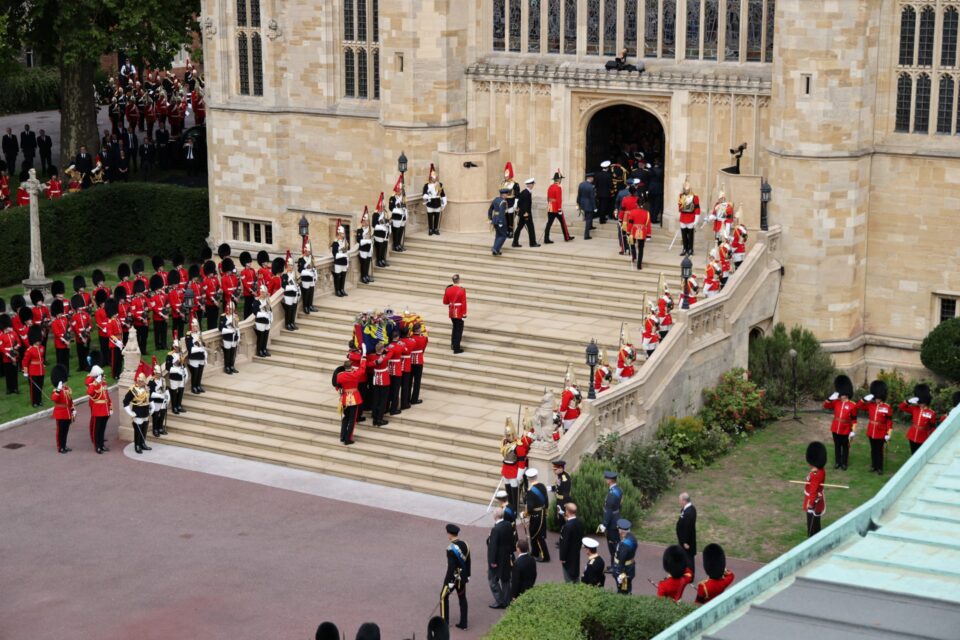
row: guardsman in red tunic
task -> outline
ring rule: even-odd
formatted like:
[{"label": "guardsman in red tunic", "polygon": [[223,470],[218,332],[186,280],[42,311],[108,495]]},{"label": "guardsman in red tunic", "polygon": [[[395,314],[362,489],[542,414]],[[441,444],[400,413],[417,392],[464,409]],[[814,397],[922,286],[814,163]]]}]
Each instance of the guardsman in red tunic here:
[{"label": "guardsman in red tunic", "polygon": [[128,129],[131,131],[135,131],[139,122],[140,114],[135,100],[132,95],[128,95],[125,111],[125,115],[128,123]]},{"label": "guardsman in red tunic", "polygon": [[183,335],[183,331],[185,324],[183,313],[183,304],[185,296],[184,285],[181,281],[179,270],[173,270],[168,273],[168,292],[166,296],[169,317],[172,324],[172,331],[178,335]]},{"label": "guardsman in red tunic", "polygon": [[705,270],[704,287],[704,293],[707,298],[713,297],[720,292],[721,284],[720,280],[721,276],[721,268],[719,262],[717,248],[712,248],[709,253],[709,258]]},{"label": "guardsman in red tunic", "polygon": [[94,288],[92,295],[96,298],[98,291],[103,291],[107,298],[112,295],[112,291],[105,281],[105,274],[99,269],[95,269],[92,273],[92,280]]},{"label": "guardsman in red tunic", "polygon": [[46,185],[47,198],[51,200],[56,200],[61,198],[63,194],[63,185],[56,172],[53,171]]},{"label": "guardsman in red tunic", "polygon": [[391,380],[389,372],[389,354],[385,351],[386,344],[380,341],[376,347],[376,351],[373,358],[373,368],[372,391],[373,404],[372,408],[373,426],[386,426],[389,422],[384,417],[387,405]]},{"label": "guardsman in red tunic", "polygon": [[270,275],[266,283],[269,295],[271,296],[277,291],[283,288],[283,284],[282,275],[285,269],[286,261],[281,257],[277,257],[272,261]]},{"label": "guardsman in red tunic", "polygon": [[[407,348],[401,339],[399,333],[393,335],[393,340],[389,345],[387,349],[389,361],[390,387],[389,394],[389,415],[399,415],[401,412],[401,397],[403,370],[403,356]],[[386,311],[385,314],[391,316],[392,312]]]},{"label": "guardsman in red tunic", "polygon": [[725,192],[721,184],[721,189],[718,195],[718,198],[708,219],[713,222],[713,230],[717,244],[720,244],[725,236],[725,231],[734,212],[733,205],[727,200]]},{"label": "guardsman in red tunic", "polygon": [[108,299],[105,304],[106,313],[108,318],[107,329],[107,335],[110,346],[110,355],[111,373],[114,380],[118,379],[122,371],[123,361],[122,352],[124,345],[125,334],[121,318],[119,314],[119,301],[114,299]]},{"label": "guardsman in red tunic", "polygon": [[54,404],[53,415],[57,428],[56,435],[57,446],[59,453],[65,454],[71,451],[67,446],[67,438],[70,427],[76,417],[76,411],[70,387],[65,384],[69,376],[67,369],[58,363],[51,372],[51,379],[54,389],[51,395],[51,399]]},{"label": "guardsman in red tunic", "polygon": [[403,336],[400,341],[403,345],[403,350],[401,358],[402,364],[400,408],[404,410],[411,408],[411,400],[413,373],[412,367],[413,353],[417,345],[415,340],[411,334],[411,326],[408,325],[403,327],[401,335]]},{"label": "guardsman in red tunic", "polygon": [[63,300],[52,300],[51,307],[51,313],[53,317],[51,324],[51,332],[54,337],[54,345],[57,364],[63,366],[69,377],[69,366],[70,354],[69,349],[72,339],[70,321],[64,313],[65,310]]},{"label": "guardsman in red tunic", "polygon": [[241,294],[243,298],[243,313],[242,318],[245,319],[252,313],[252,305],[253,301],[256,296],[257,286],[257,272],[252,266],[252,255],[247,251],[243,251],[238,258],[242,267],[239,276],[239,280],[241,288]]},{"label": "guardsman in red tunic", "polygon": [[703,562],[705,571],[709,577],[698,584],[697,588],[696,603],[704,604],[722,594],[725,590],[735,579],[734,573],[726,567],[725,553],[720,545],[713,543],[707,545],[703,551]]},{"label": "guardsman in red tunic", "polygon": [[129,310],[136,335],[137,343],[142,355],[147,352],[147,342],[149,330],[148,300],[146,294],[146,288],[143,282],[139,279],[134,282],[134,295],[129,304]]},{"label": "guardsman in red tunic", "polygon": [[94,314],[93,318],[97,331],[101,357],[105,354],[109,357],[110,351],[110,345],[107,333],[107,329],[109,318],[106,313],[105,304],[109,298],[109,294],[104,289],[98,289],[94,296],[94,301],[97,308]]},{"label": "guardsman in red tunic", "polygon": [[30,197],[29,193],[23,184],[24,179],[25,179],[23,175],[21,175],[21,183],[17,190],[17,206],[22,206],[29,207],[30,203]]},{"label": "guardsman in red tunic", "polygon": [[133,296],[133,283],[130,279],[131,272],[130,265],[126,263],[119,263],[117,273],[119,281],[117,285],[125,289],[127,297]]},{"label": "guardsman in red tunic", "polygon": [[33,325],[33,317],[32,310],[28,307],[24,306],[19,308],[18,313],[11,318],[12,325],[19,339],[20,345],[20,354],[21,360],[23,354],[30,345],[29,336],[29,330]]},{"label": "guardsman in red tunic", "polygon": [[624,324],[621,332],[617,363],[615,374],[616,379],[620,381],[632,377],[635,373],[634,364],[636,360],[636,351],[629,337],[627,325]]},{"label": "guardsman in red tunic", "polygon": [[189,271],[184,266],[185,259],[181,252],[174,255],[172,260],[174,268],[173,270],[179,272],[179,282],[184,285],[190,280]]},{"label": "guardsman in red tunic", "polygon": [[866,413],[868,417],[867,436],[869,440],[871,449],[871,471],[883,475],[884,449],[885,443],[891,439],[893,424],[893,408],[886,402],[888,391],[886,383],[881,380],[874,380],[870,386],[870,393],[864,396],[857,405],[858,410]]},{"label": "guardsman in red tunic", "polygon": [[104,444],[105,431],[108,420],[112,413],[112,402],[107,384],[104,378],[104,373],[99,364],[100,353],[91,354],[92,366],[89,375],[86,379],[87,391],[90,401],[90,422],[89,426],[91,441],[95,448],[97,453],[101,454],[109,450]]},{"label": "guardsman in red tunic", "polygon": [[451,347],[454,354],[458,354],[464,351],[461,346],[461,342],[464,326],[464,321],[467,316],[467,296],[464,288],[460,286],[460,275],[455,273],[452,277],[452,284],[447,286],[444,294],[443,303],[448,306],[448,315],[452,322]]},{"label": "guardsman in red tunic", "polygon": [[422,403],[420,396],[421,381],[425,362],[425,353],[428,343],[428,337],[424,332],[424,328],[422,324],[418,323],[413,326],[413,334],[414,346],[411,352],[412,385],[410,399],[410,404],[414,405]]},{"label": "guardsman in red tunic", "polygon": [[[49,308],[45,303],[45,299],[43,294],[39,289],[35,289],[30,292],[30,297],[32,305],[32,313],[31,326],[37,326],[41,328],[42,334],[42,342],[45,350],[52,319]],[[62,282],[56,280],[52,286],[51,290],[56,294],[58,287],[62,287]]]},{"label": "guardsman in red tunic", "polygon": [[[644,250],[646,240],[652,237],[652,221],[645,198],[635,208],[627,210],[624,216],[624,224],[631,250],[631,257],[635,261],[638,270],[642,270]],[[625,198],[625,202],[629,199]]]},{"label": "guardsman in red tunic", "polygon": [[76,351],[78,359],[78,371],[89,371],[88,356],[90,349],[91,335],[93,327],[93,322],[82,295],[78,293],[72,297],[70,302],[73,314],[70,320],[70,326],[76,347]]},{"label": "guardsman in red tunic", "polygon": [[221,273],[220,280],[220,285],[223,292],[223,306],[225,310],[229,303],[235,309],[242,291],[240,280],[236,273],[234,261],[229,257],[225,257],[220,264]]},{"label": "guardsman in red tunic", "polygon": [[[268,287],[269,291],[269,284],[273,276],[271,261],[268,253],[264,250],[260,250],[257,255],[257,261],[259,268],[257,272],[259,284]],[[255,292],[259,290],[259,288],[255,288]]]},{"label": "guardsman in red tunic", "polygon": [[720,285],[721,289],[726,286],[729,277],[732,272],[732,265],[733,249],[727,238],[724,238],[718,246],[718,260],[720,267]]},{"label": "guardsman in red tunic", "polygon": [[516,514],[519,497],[519,478],[520,474],[517,451],[519,443],[513,419],[507,416],[503,436],[500,443],[500,452],[502,460],[501,471],[510,506]]},{"label": "guardsman in red tunic", "polygon": [[168,285],[169,272],[165,268],[165,259],[161,256],[157,255],[152,257],[152,265],[155,271],[155,275],[159,275],[162,280],[162,286],[165,287]]},{"label": "guardsman in red tunic", "polygon": [[911,415],[911,425],[906,435],[911,451],[911,456],[924,443],[938,426],[936,413],[928,407],[932,401],[931,393],[928,385],[919,384],[914,387],[914,396],[898,405],[900,410]]},{"label": "guardsman in red tunic", "polygon": [[159,272],[150,277],[150,295],[147,301],[154,327],[154,338],[155,350],[166,349],[168,311],[167,313],[168,297],[164,290],[165,285],[163,276]]},{"label": "guardsman in red tunic", "polygon": [[824,482],[826,477],[824,468],[827,461],[827,451],[825,445],[818,441],[809,443],[806,453],[806,461],[812,466],[805,483],[803,508],[806,514],[808,538],[819,532],[821,528],[821,518],[825,510]]},{"label": "guardsman in red tunic", "polygon": [[212,260],[207,260],[203,266],[204,279],[202,283],[203,301],[204,310],[207,323],[207,330],[211,330],[216,329],[219,316],[219,297],[221,294],[220,282],[217,276],[217,268],[215,264]]},{"label": "guardsman in red tunic", "polygon": [[206,106],[203,94],[201,90],[198,88],[191,92],[191,105],[194,113],[195,123],[196,126],[204,126],[206,111]]},{"label": "guardsman in red tunic", "polygon": [[746,244],[748,237],[748,229],[739,221],[742,220],[742,209],[738,209],[737,214],[733,220],[733,237],[732,244],[734,251],[734,272],[738,269],[744,260],[746,253]]},{"label": "guardsman in red tunic", "polygon": [[595,371],[595,376],[594,385],[596,394],[609,389],[612,380],[613,374],[608,362],[606,354],[602,349],[598,354],[598,365]]},{"label": "guardsman in red tunic", "polygon": [[647,306],[642,337],[642,346],[646,351],[648,357],[652,356],[660,341],[660,331],[659,320],[657,314],[657,306],[655,302],[651,301]]},{"label": "guardsman in red tunic", "polygon": [[846,470],[848,465],[850,441],[855,435],[857,416],[857,404],[849,400],[853,394],[853,386],[851,380],[846,375],[840,375],[835,378],[835,391],[823,404],[824,409],[832,410],[834,414],[831,428],[835,449],[835,464],[834,469]]},{"label": "guardsman in red tunic", "polygon": [[682,191],[678,198],[678,206],[680,229],[682,241],[682,248],[680,255],[694,255],[694,245],[695,227],[700,215],[700,206],[699,197],[693,193],[688,179],[684,182]]},{"label": "guardsman in red tunic", "polygon": [[673,324],[671,312],[674,307],[674,302],[668,286],[665,282],[662,286],[662,292],[657,302],[657,316],[660,329],[659,331],[661,340],[665,338]]},{"label": "guardsman in red tunic", "polygon": [[550,230],[555,220],[559,221],[560,226],[564,236],[564,241],[570,241],[574,239],[570,234],[567,226],[562,206],[562,189],[561,182],[564,177],[558,168],[553,177],[553,183],[547,188],[547,207],[548,219],[544,233],[544,244],[550,244],[554,242],[549,239],[550,234]]},{"label": "guardsman in red tunic", "polygon": [[568,430],[579,417],[581,412],[580,407],[582,400],[582,395],[577,384],[572,365],[568,365],[567,371],[565,375],[565,385],[561,397],[560,412],[562,416],[564,433]]},{"label": "guardsman in red tunic", "polygon": [[38,325],[32,325],[28,331],[28,340],[29,344],[24,353],[21,364],[24,376],[28,378],[31,403],[33,407],[40,407],[42,403],[43,388],[45,373],[45,366],[44,362],[45,354],[43,343],[42,328]]},{"label": "guardsman in red tunic", "polygon": [[21,342],[12,325],[12,317],[0,311],[0,362],[5,379],[7,396],[19,393],[18,378],[18,361],[21,348]]},{"label": "guardsman in red tunic", "polygon": [[[367,363],[365,358],[361,357],[357,366],[353,366],[349,359],[334,373],[334,386],[340,393],[341,424],[340,441],[347,446],[354,443],[354,431],[362,401],[359,387],[366,375],[366,369]],[[366,346],[361,344],[362,356],[366,356]]]},{"label": "guardsman in red tunic", "polygon": [[679,545],[671,545],[665,549],[663,556],[663,567],[668,575],[657,584],[657,596],[663,598],[669,598],[679,602],[682,597],[685,587],[693,581],[693,572],[688,566],[688,559],[685,550]]}]

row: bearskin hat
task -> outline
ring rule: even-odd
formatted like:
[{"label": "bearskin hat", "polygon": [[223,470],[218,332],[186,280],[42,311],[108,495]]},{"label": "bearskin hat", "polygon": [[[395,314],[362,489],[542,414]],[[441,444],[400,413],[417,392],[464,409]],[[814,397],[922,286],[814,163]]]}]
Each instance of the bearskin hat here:
[{"label": "bearskin hat", "polygon": [[717,580],[722,578],[726,568],[726,561],[724,549],[718,544],[712,543],[706,546],[703,551],[703,564],[705,571],[710,578]]},{"label": "bearskin hat", "polygon": [[427,632],[427,640],[449,640],[450,636],[449,627],[441,616],[433,616],[428,623]]},{"label": "bearskin hat", "polygon": [[42,328],[38,325],[32,325],[28,330],[28,342],[32,345],[43,341],[43,335]]},{"label": "bearskin hat", "polygon": [[189,267],[188,275],[191,280],[197,278],[199,278],[201,274],[199,265],[194,264]]},{"label": "bearskin hat", "polygon": [[163,257],[158,255],[152,256],[152,265],[155,271],[161,270],[165,265],[165,261]]},{"label": "bearskin hat", "polygon": [[841,374],[836,377],[834,385],[836,392],[841,396],[849,398],[853,396],[853,387],[852,382],[848,376]]},{"label": "bearskin hat", "polygon": [[257,254],[257,263],[262,266],[270,262],[269,253],[265,250],[260,250]]},{"label": "bearskin hat", "polygon": [[105,312],[109,318],[113,318],[117,316],[118,312],[118,304],[116,299],[111,298],[105,302],[104,307]]},{"label": "bearskin hat", "polygon": [[271,270],[274,275],[279,275],[283,273],[285,269],[285,261],[282,257],[278,257],[273,260]]},{"label": "bearskin hat", "polygon": [[877,379],[870,383],[870,394],[874,396],[874,398],[882,401],[886,401],[888,396],[888,388],[886,383],[882,380]]},{"label": "bearskin hat", "polygon": [[163,288],[164,284],[163,278],[160,274],[156,273],[151,276],[149,283],[151,291],[155,291]]},{"label": "bearskin hat", "polygon": [[87,358],[87,362],[90,367],[102,365],[102,356],[100,350],[93,350],[88,354]]},{"label": "bearskin hat", "polygon": [[362,624],[358,630],[356,636],[356,640],[381,640],[381,635],[379,626],[374,623],[368,622]]},{"label": "bearskin hat", "polygon": [[122,280],[129,277],[131,273],[131,269],[129,264],[125,263],[118,264],[117,274],[118,278]]},{"label": "bearskin hat", "polygon": [[86,287],[86,282],[83,276],[78,274],[74,276],[73,281],[73,287],[75,292]]},{"label": "bearskin hat", "polygon": [[54,296],[63,296],[66,290],[64,281],[58,280],[54,280],[51,285],[51,294]]},{"label": "bearskin hat", "polygon": [[20,321],[22,325],[28,326],[32,323],[33,317],[32,310],[25,306],[20,308],[17,314]]},{"label": "bearskin hat", "polygon": [[184,263],[185,259],[182,252],[178,249],[174,254],[172,258],[172,263],[173,261],[174,266],[179,267]]},{"label": "bearskin hat", "polygon": [[141,273],[145,270],[145,266],[143,258],[138,258],[133,261],[131,267],[133,273],[137,274]]},{"label": "bearskin hat", "polygon": [[320,624],[315,635],[315,640],[341,640],[339,629],[334,623],[328,621]]},{"label": "bearskin hat", "polygon": [[144,293],[146,286],[143,280],[138,279],[134,283],[134,287],[133,289],[135,294]]},{"label": "bearskin hat", "polygon": [[107,291],[103,289],[98,289],[94,296],[94,301],[98,306],[104,303],[109,298]]},{"label": "bearskin hat", "polygon": [[181,283],[180,274],[179,270],[173,270],[168,273],[167,281],[168,285],[177,285]]},{"label": "bearskin hat", "polygon": [[5,314],[7,309],[6,310],[6,305],[5,301],[1,298],[0,299],[0,314]]},{"label": "bearskin hat", "polygon": [[38,289],[33,289],[30,293],[31,302],[35,305],[41,304],[44,300],[44,296],[42,292]]},{"label": "bearskin hat", "polygon": [[913,395],[918,398],[918,404],[929,406],[932,402],[932,397],[930,387],[925,384],[915,384]]},{"label": "bearskin hat", "polygon": [[227,257],[231,255],[231,249],[230,245],[226,243],[223,243],[218,246],[217,255],[222,259]]},{"label": "bearskin hat", "polygon": [[205,262],[206,261],[212,259],[212,255],[213,255],[212,251],[209,246],[204,245],[201,251],[200,255],[201,261]]},{"label": "bearskin hat", "polygon": [[20,294],[16,294],[11,297],[10,303],[10,307],[13,312],[17,312],[26,305],[26,302],[24,296]]},{"label": "bearskin hat", "polygon": [[119,285],[114,289],[113,298],[117,301],[121,301],[126,300],[127,296],[127,291],[125,287]]},{"label": "bearskin hat", "polygon": [[85,304],[85,300],[81,294],[77,293],[72,296],[70,300],[70,305],[73,310],[77,311],[86,306]]},{"label": "bearskin hat", "polygon": [[239,257],[239,261],[241,265],[245,267],[252,262],[252,257],[249,251],[242,251]]},{"label": "bearskin hat", "polygon": [[92,280],[95,287],[105,282],[105,277],[103,272],[99,269],[95,269],[92,273]]},{"label": "bearskin hat", "polygon": [[662,561],[663,568],[671,577],[676,578],[682,577],[687,567],[687,555],[683,548],[679,545],[670,545],[664,551]]},{"label": "bearskin hat", "polygon": [[206,260],[203,265],[203,271],[204,275],[209,276],[215,275],[217,271],[215,263],[211,260]]},{"label": "bearskin hat", "polygon": [[952,397],[952,402],[954,407],[960,405],[960,391],[955,391]]},{"label": "bearskin hat", "polygon": [[826,465],[827,459],[827,450],[824,444],[818,440],[813,442],[809,443],[806,452],[806,459],[807,463],[816,468],[821,469]]},{"label": "bearskin hat", "polygon": [[66,383],[69,377],[69,374],[66,368],[62,364],[58,364],[52,369],[51,376],[51,381],[55,388],[57,386],[61,383]]},{"label": "bearskin hat", "polygon": [[52,300],[50,307],[50,311],[51,315],[55,317],[64,314],[64,306],[63,301],[59,299]]},{"label": "bearskin hat", "polygon": [[221,265],[221,271],[224,273],[230,273],[235,271],[235,267],[234,263],[232,259],[227,257],[222,260]]},{"label": "bearskin hat", "polygon": [[11,317],[5,313],[0,313],[0,332],[4,331],[12,326],[12,321]]}]

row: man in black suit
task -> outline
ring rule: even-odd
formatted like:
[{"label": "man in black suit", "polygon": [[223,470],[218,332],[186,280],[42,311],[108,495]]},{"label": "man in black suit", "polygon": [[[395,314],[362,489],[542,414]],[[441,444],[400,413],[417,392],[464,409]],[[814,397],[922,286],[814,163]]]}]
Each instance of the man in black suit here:
[{"label": "man in black suit", "polygon": [[135,172],[138,168],[137,161],[139,154],[139,141],[134,129],[125,131],[122,143],[126,156],[129,160],[130,166]]},{"label": "man in black suit", "polygon": [[512,595],[512,600],[515,600],[526,591],[535,585],[537,577],[537,570],[536,561],[529,555],[529,544],[527,540],[519,540],[515,549],[517,550],[516,560],[512,569],[510,587],[510,592]]},{"label": "man in black suit", "polygon": [[20,135],[20,146],[23,157],[22,170],[26,170],[33,168],[34,158],[36,154],[37,144],[36,133],[30,130],[30,125],[24,125],[24,130]]},{"label": "man in black suit", "polygon": [[658,156],[654,161],[651,170],[648,191],[650,199],[650,212],[653,223],[661,223],[663,209],[664,189],[664,171],[661,161]]},{"label": "man in black suit", "polygon": [[40,129],[37,138],[37,149],[39,154],[41,166],[41,171],[47,176],[52,166],[52,139],[46,134],[44,129]]},{"label": "man in black suit", "polygon": [[195,176],[198,172],[198,161],[199,159],[193,143],[193,138],[187,138],[183,147],[183,158],[188,176]]},{"label": "man in black suit", "polygon": [[81,187],[85,190],[91,186],[91,176],[94,166],[93,156],[87,151],[87,147],[82,145],[74,160],[75,169],[83,175]]},{"label": "man in black suit", "polygon": [[676,532],[678,543],[684,550],[687,556],[687,565],[690,569],[692,575],[695,574],[695,557],[697,552],[696,537],[696,523],[697,513],[689,495],[686,491],[679,495],[679,503],[681,507],[681,512],[676,525]]},{"label": "man in black suit", "polygon": [[503,508],[497,508],[494,512],[495,523],[487,540],[488,552],[488,582],[495,601],[489,608],[500,609],[506,608],[510,601],[511,592],[510,587],[513,541],[513,532],[511,524],[503,519]]},{"label": "man in black suit", "polygon": [[7,171],[9,175],[16,175],[16,162],[19,151],[19,144],[16,136],[12,134],[11,128],[7,127],[3,136],[1,149],[7,166]]},{"label": "man in black suit", "polygon": [[580,576],[580,550],[584,533],[584,526],[577,516],[577,505],[573,502],[567,502],[564,511],[565,522],[561,528],[559,547],[559,554],[565,582],[578,583]]},{"label": "man in black suit", "polygon": [[164,122],[161,122],[156,132],[155,139],[158,163],[161,168],[166,168],[169,162],[168,151],[168,146],[170,142],[170,133]]},{"label": "man in black suit", "polygon": [[535,181],[532,177],[525,181],[525,187],[520,193],[517,200],[518,206],[517,217],[518,215],[518,223],[514,233],[512,247],[520,247],[519,239],[523,228],[527,228],[530,247],[537,247],[541,246],[536,242],[536,234],[532,217],[532,190],[535,186]]}]

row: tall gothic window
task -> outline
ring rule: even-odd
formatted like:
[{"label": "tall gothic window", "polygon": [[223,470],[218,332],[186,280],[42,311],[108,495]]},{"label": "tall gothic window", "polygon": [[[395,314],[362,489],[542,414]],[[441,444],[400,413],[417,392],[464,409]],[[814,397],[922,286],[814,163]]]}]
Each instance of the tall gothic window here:
[{"label": "tall gothic window", "polygon": [[916,20],[916,12],[914,8],[910,6],[905,6],[901,12],[901,24],[899,48],[899,65],[912,65],[914,58],[914,51]]},{"label": "tall gothic window", "polygon": [[560,45],[561,41],[561,0],[548,0],[548,53],[560,53],[561,49]]},{"label": "tall gothic window", "polygon": [[343,15],[343,95],[348,98],[367,99],[380,99],[379,22],[379,0],[344,0]]},{"label": "tall gothic window", "polygon": [[565,0],[564,13],[564,53],[569,54],[575,54],[577,45],[577,0]]},{"label": "tall gothic window", "polygon": [[765,36],[765,49],[764,62],[773,62],[774,29],[775,7],[775,0],[767,0],[767,4],[765,22],[766,31]]},{"label": "tall gothic window", "polygon": [[917,77],[916,84],[914,111],[914,120],[913,133],[928,133],[930,104],[931,84],[930,75],[923,73]]},{"label": "tall gothic window", "polygon": [[509,47],[511,52],[520,52],[522,39],[521,34],[521,18],[522,12],[521,3],[527,0],[510,0],[509,9]]},{"label": "tall gothic window", "polygon": [[704,17],[703,32],[704,36],[702,57],[706,60],[716,60],[717,56],[719,17],[719,0],[705,0],[704,5]]},{"label": "tall gothic window", "polygon": [[529,0],[528,15],[528,51],[532,53],[540,53],[540,10],[541,0]]},{"label": "tall gothic window", "polygon": [[499,51],[505,50],[506,27],[505,8],[505,0],[493,0],[493,46],[494,50]]},{"label": "tall gothic window", "polygon": [[617,46],[617,32],[618,4],[617,0],[604,0],[604,22],[603,49],[604,55],[618,55]]},{"label": "tall gothic window", "polygon": [[690,59],[698,59],[700,54],[700,34],[701,4],[699,0],[688,0],[687,5],[686,28],[686,57]]},{"label": "tall gothic window", "polygon": [[910,117],[912,98],[912,79],[908,73],[901,73],[897,82],[897,88],[896,111],[895,130],[899,132],[908,132],[910,128]]},{"label": "tall gothic window", "polygon": [[733,61],[739,61],[740,37],[740,0],[726,0],[726,24],[724,54],[724,60]]},{"label": "tall gothic window", "polygon": [[644,44],[644,57],[658,57],[659,10],[658,7],[658,0],[645,0],[645,21]]},{"label": "tall gothic window", "polygon": [[935,13],[932,7],[927,6],[921,10],[919,31],[917,64],[921,66],[929,66],[933,64],[934,39],[935,23]]},{"label": "tall gothic window", "polygon": [[637,44],[637,24],[638,16],[637,12],[639,0],[625,2],[624,29],[624,40],[623,45],[627,50],[628,56],[634,56],[638,55]]},{"label": "tall gothic window", "polygon": [[955,84],[952,76],[945,74],[940,77],[939,89],[936,132],[941,133],[950,134],[954,111],[953,107],[954,89]]},{"label": "tall gothic window", "polygon": [[587,0],[587,29],[586,52],[588,54],[595,55],[599,54],[600,24],[600,0]]},{"label": "tall gothic window", "polygon": [[238,91],[240,95],[263,96],[263,72],[260,9],[260,0],[237,0],[237,44],[238,66]]},{"label": "tall gothic window", "polygon": [[940,67],[956,67],[957,55],[958,27],[958,8],[950,6],[944,9],[943,16],[941,40],[941,48]]},{"label": "tall gothic window", "polygon": [[676,0],[662,0],[662,40],[661,57],[668,58],[674,57],[676,52],[676,22],[677,18],[676,9]]},{"label": "tall gothic window", "polygon": [[762,56],[763,16],[763,0],[748,0],[747,9],[747,61],[760,61]]}]

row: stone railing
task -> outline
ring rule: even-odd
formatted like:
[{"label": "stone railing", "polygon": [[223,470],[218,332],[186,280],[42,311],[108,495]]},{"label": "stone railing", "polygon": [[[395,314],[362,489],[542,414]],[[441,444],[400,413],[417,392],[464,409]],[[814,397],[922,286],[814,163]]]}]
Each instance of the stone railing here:
[{"label": "stone railing", "polygon": [[[123,370],[119,380],[120,401],[129,388],[133,385],[135,372],[141,359],[141,354],[133,332],[128,340],[123,352],[124,361]],[[218,329],[202,331],[202,338],[208,350],[208,359],[204,375],[205,380],[211,376],[222,374],[223,356],[221,335]],[[255,354],[256,337],[254,330],[255,319],[253,315],[240,322],[241,337],[237,358],[237,363],[250,362]],[[332,275],[333,256],[328,253],[320,256],[314,256],[314,263],[318,271],[317,296],[332,294],[334,290]],[[283,329],[282,290],[273,293],[270,300],[274,315],[271,331],[271,337]],[[131,441],[133,437],[132,420],[120,407],[116,407],[115,411],[119,410],[119,435],[122,440]],[[354,243],[349,252],[351,263],[347,280],[349,285],[356,285],[359,277],[358,248]],[[161,362],[167,356],[157,356]],[[298,304],[298,313],[303,308]]]},{"label": "stone railing", "polygon": [[581,416],[558,442],[537,441],[530,452],[529,463],[542,474],[550,471],[550,461],[559,458],[566,459],[569,468],[574,468],[580,459],[594,450],[600,437],[615,433],[626,439],[650,439],[664,417],[691,415],[702,406],[702,389],[715,385],[721,374],[733,367],[747,365],[749,332],[752,327],[769,321],[774,316],[780,284],[779,242],[781,230],[777,227],[767,232],[757,232],[757,240],[742,264],[719,295],[709,299],[701,298],[690,310],[678,310],[673,313],[674,326],[650,358],[641,365],[633,378],[583,403]]}]

